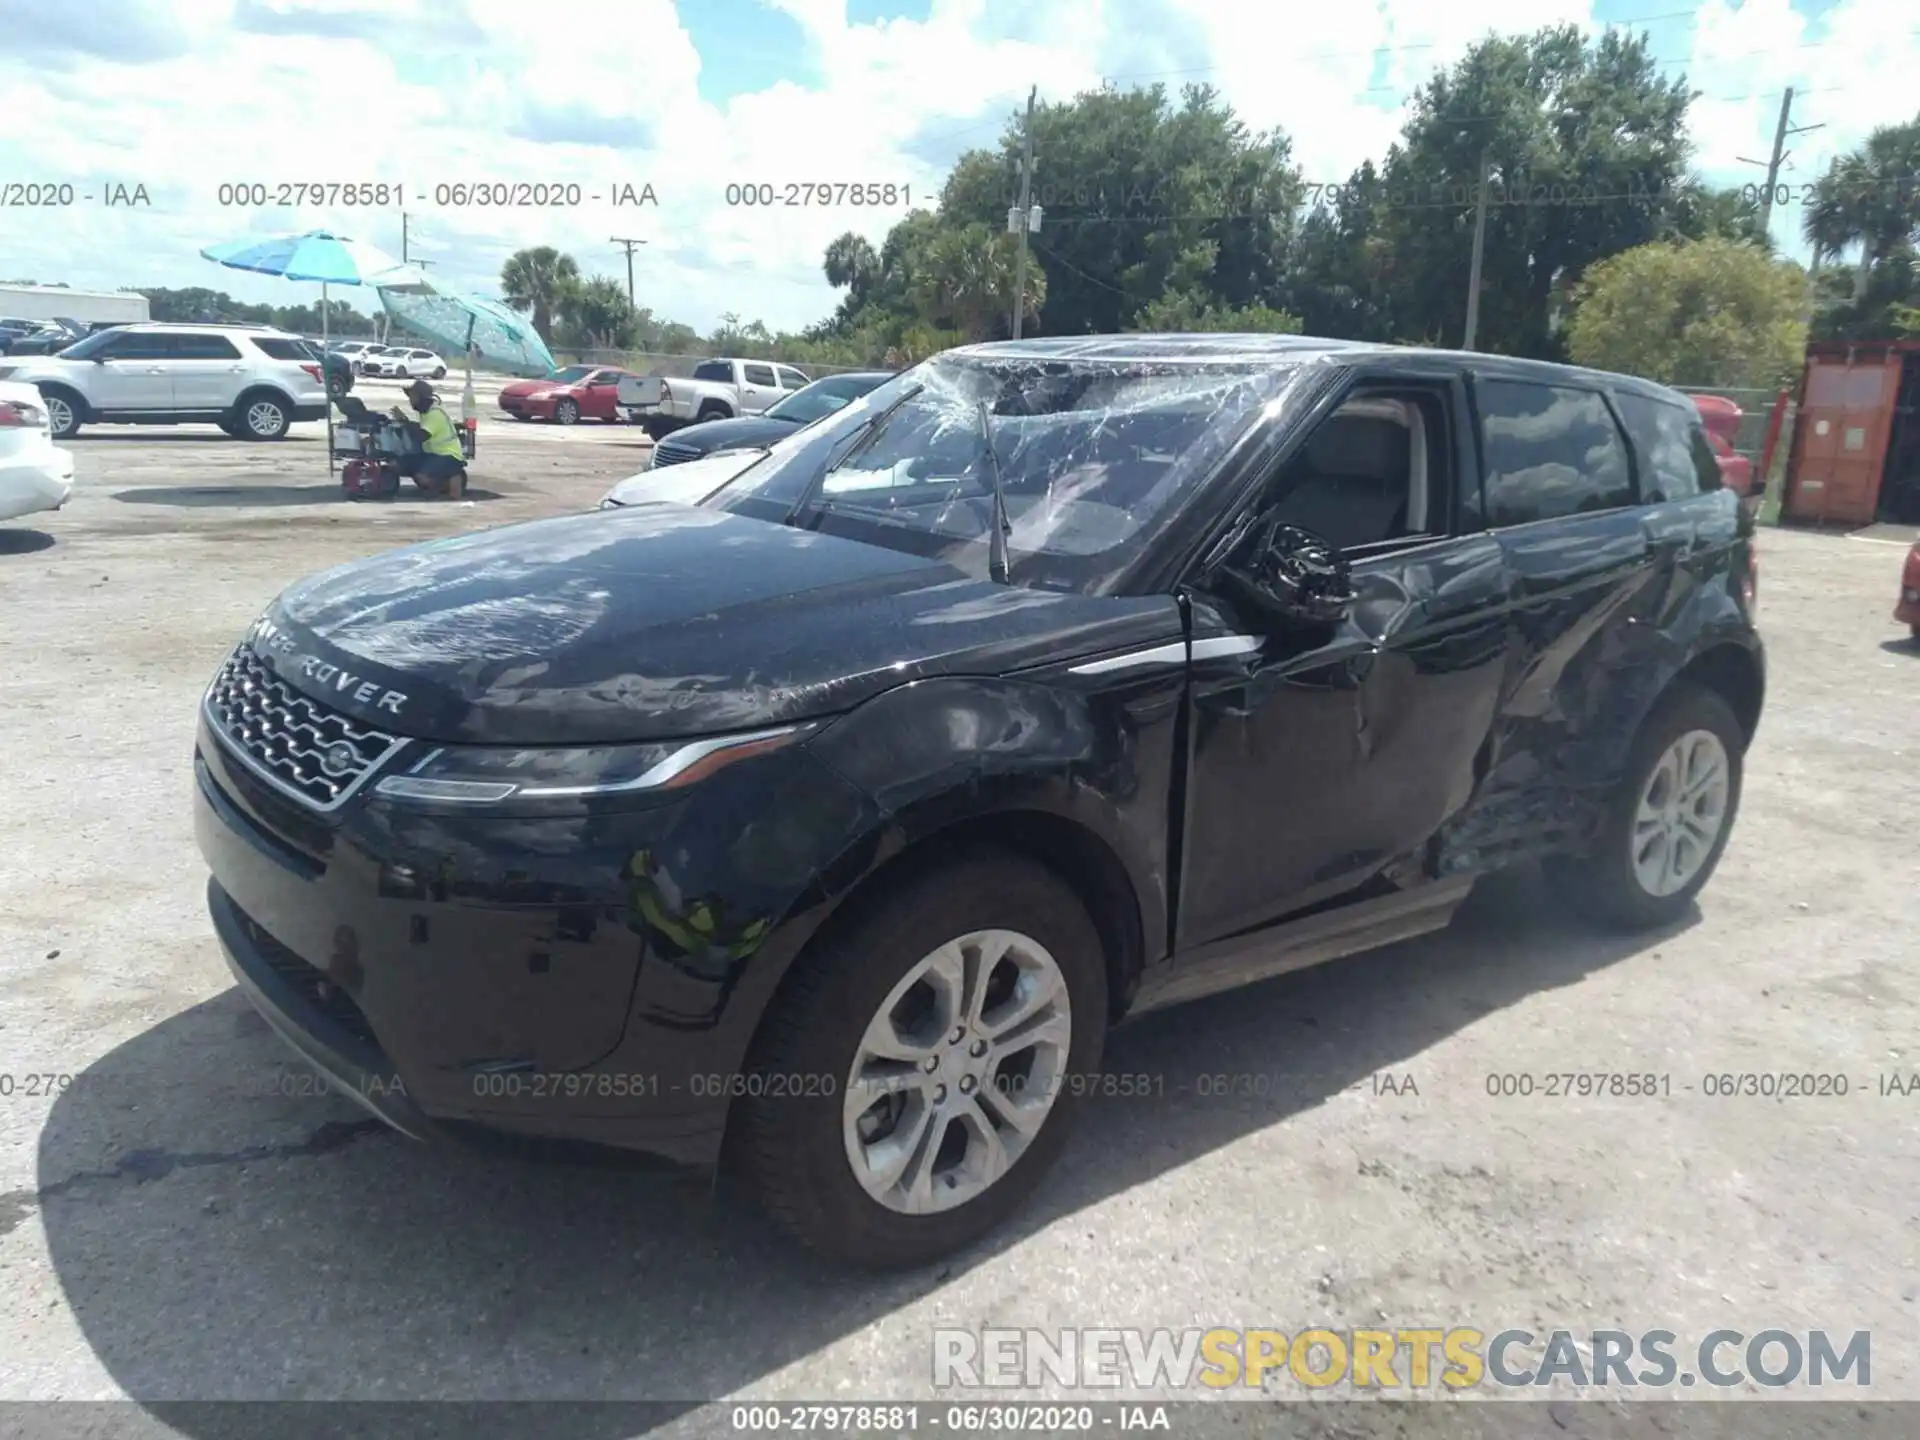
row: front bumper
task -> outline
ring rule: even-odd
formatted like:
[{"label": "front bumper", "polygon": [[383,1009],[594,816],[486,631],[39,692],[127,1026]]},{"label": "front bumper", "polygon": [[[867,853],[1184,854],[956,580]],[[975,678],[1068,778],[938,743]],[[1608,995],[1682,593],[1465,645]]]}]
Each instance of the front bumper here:
[{"label": "front bumper", "polygon": [[836,855],[872,813],[834,773],[797,750],[744,762],[701,784],[699,805],[682,800],[585,820],[516,819],[405,812],[360,796],[326,817],[291,802],[239,764],[203,722],[196,754],[196,837],[212,872],[208,909],[229,965],[250,1000],[292,1047],[360,1104],[403,1132],[422,1137],[472,1127],[622,1146],[697,1165],[716,1159],[736,1072],[777,979],[816,923],[803,900],[822,863],[795,864],[795,847]]},{"label": "front bumper", "polygon": [[70,497],[73,486],[73,459],[70,451],[56,446],[45,446],[24,457],[0,461],[0,521],[30,514],[60,509]]}]

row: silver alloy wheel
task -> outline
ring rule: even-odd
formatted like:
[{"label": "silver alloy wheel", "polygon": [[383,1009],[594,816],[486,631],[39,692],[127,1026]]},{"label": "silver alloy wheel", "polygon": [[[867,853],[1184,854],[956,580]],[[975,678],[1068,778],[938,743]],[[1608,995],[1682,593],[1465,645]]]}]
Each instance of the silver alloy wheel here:
[{"label": "silver alloy wheel", "polygon": [[1675,739],[1655,764],[1642,791],[1630,835],[1631,860],[1638,884],[1650,895],[1663,898],[1682,889],[1700,872],[1724,827],[1731,790],[1731,763],[1723,743],[1711,730],[1691,730]]},{"label": "silver alloy wheel", "polygon": [[252,433],[265,437],[277,436],[285,426],[284,412],[276,404],[266,401],[257,401],[249,407],[247,414],[247,424]]},{"label": "silver alloy wheel", "polygon": [[1060,1092],[1071,1046],[1072,1020],[1066,979],[1051,954],[1031,937],[1009,930],[983,930],[956,937],[921,959],[893,989],[867,1026],[849,1075],[842,1110],[846,1155],[862,1188],[880,1204],[900,1213],[922,1215],[953,1209],[976,1198],[1007,1173],[1038,1134]]},{"label": "silver alloy wheel", "polygon": [[52,433],[56,436],[64,435],[72,425],[73,413],[71,405],[62,397],[55,395],[43,397],[48,413]]}]

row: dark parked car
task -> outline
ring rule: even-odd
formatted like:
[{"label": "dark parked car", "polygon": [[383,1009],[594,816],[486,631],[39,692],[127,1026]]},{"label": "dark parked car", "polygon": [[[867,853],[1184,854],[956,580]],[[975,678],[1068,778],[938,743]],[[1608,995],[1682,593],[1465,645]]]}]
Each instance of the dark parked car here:
[{"label": "dark parked car", "polygon": [[811,423],[837,411],[892,378],[892,372],[850,372],[815,380],[777,403],[761,414],[699,423],[679,430],[654,445],[649,468],[657,468],[703,457],[720,451],[766,447]]},{"label": "dark parked car", "polygon": [[1534,362],[1273,336],[1162,336],[1043,339],[954,349],[913,368],[779,447],[697,508],[662,502],[497,528],[339,566],[287,589],[245,636],[206,691],[194,767],[212,920],[238,981],[279,1032],[344,1091],[409,1135],[492,1127],[738,1164],[781,1226],[842,1261],[879,1267],[929,1261],[995,1225],[1037,1184],[1097,1081],[1108,1026],[1148,1010],[1443,927],[1483,873],[1539,859],[1573,905],[1602,923],[1643,929],[1684,914],[1726,846],[1765,683],[1753,612],[1751,527],[1684,396],[1649,382]]},{"label": "dark parked car", "polygon": [[350,356],[322,346],[319,341],[309,340],[304,343],[314,359],[324,364],[328,394],[336,399],[351,392],[355,382],[355,371],[353,362]]}]

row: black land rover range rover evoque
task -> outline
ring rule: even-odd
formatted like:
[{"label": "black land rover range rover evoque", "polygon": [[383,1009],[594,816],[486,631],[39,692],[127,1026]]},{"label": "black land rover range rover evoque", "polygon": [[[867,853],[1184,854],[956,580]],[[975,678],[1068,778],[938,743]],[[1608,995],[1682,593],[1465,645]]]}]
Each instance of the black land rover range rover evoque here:
[{"label": "black land rover range rover evoque", "polygon": [[1750,528],[1686,398],[1653,383],[1537,363],[1285,337],[1167,336],[1034,340],[947,351],[789,438],[699,507],[657,503],[504,527],[343,565],[289,588],[247,634],[206,691],[194,767],[212,920],[238,981],[283,1037],[347,1093],[412,1136],[486,1128],[602,1142],[701,1163],[737,1163],[781,1225],[836,1258],[873,1266],[919,1263],[961,1245],[1016,1207],[1060,1150],[1113,1023],[1146,1010],[1441,927],[1489,869],[1534,858],[1597,921],[1651,927],[1688,908],[1726,845],[1764,692]]}]

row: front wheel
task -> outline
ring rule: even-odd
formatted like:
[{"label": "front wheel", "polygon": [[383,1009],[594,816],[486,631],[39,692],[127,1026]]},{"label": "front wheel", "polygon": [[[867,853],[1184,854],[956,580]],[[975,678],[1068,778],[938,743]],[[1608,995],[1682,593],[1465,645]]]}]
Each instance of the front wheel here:
[{"label": "front wheel", "polygon": [[42,393],[42,399],[47,409],[52,438],[56,440],[67,439],[78,433],[82,423],[79,403],[64,391],[51,390]]},{"label": "front wheel", "polygon": [[737,1124],[741,1160],[765,1210],[778,1226],[836,1262],[872,1269],[910,1268],[947,1256],[998,1224],[1028,1197],[1058,1154],[1099,1069],[1107,1018],[1106,971],[1099,936],[1076,894],[1050,872],[1014,857],[985,853],[927,874],[888,895],[797,962],[770,1011],[749,1063]]},{"label": "front wheel", "polygon": [[1712,691],[1689,686],[1667,697],[1643,726],[1607,809],[1594,851],[1585,857],[1557,859],[1550,867],[1551,877],[1580,911],[1611,928],[1638,931],[1672,922],[1685,912],[1715,870],[1731,833],[1741,791],[1746,736],[1726,701]]},{"label": "front wheel", "polygon": [[563,398],[555,405],[553,415],[555,421],[562,425],[573,425],[580,419],[579,405],[571,399]]}]

